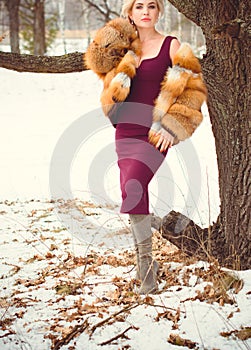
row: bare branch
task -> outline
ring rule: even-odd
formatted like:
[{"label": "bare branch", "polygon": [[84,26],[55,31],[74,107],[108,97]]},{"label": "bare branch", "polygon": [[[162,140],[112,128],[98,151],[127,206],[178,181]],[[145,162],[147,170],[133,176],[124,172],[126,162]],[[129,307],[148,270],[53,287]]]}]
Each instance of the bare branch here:
[{"label": "bare branch", "polygon": [[126,333],[130,330],[132,329],[137,330],[140,328],[134,326],[130,326],[122,332],[118,334],[110,339],[99,344],[100,345],[102,346],[107,345],[120,338],[125,338],[129,339],[128,338],[125,334]]},{"label": "bare branch", "polygon": [[118,12],[111,9],[108,5],[106,1],[105,2],[105,9],[101,6],[94,2],[90,0],[84,0],[89,6],[95,9],[103,16],[106,21],[112,18],[111,14],[112,15],[118,18],[119,14]]},{"label": "bare branch", "polygon": [[128,305],[123,308],[117,312],[114,313],[110,315],[110,316],[94,325],[91,327],[89,335],[91,337],[93,333],[94,333],[96,329],[102,326],[112,319],[116,318],[116,317],[122,313],[127,312],[137,307],[142,304],[144,304],[144,301],[141,301]]}]

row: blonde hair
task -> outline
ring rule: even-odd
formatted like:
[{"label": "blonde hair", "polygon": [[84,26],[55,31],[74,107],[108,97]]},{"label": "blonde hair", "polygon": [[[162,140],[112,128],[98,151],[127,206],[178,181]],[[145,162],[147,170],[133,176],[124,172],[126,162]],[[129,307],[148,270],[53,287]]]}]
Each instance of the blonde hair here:
[{"label": "blonde hair", "polygon": [[[127,18],[128,18],[129,15],[136,0],[124,0],[123,3],[121,14],[122,17]],[[156,0],[157,6],[159,10],[161,15],[165,14],[164,13],[164,0]]]}]

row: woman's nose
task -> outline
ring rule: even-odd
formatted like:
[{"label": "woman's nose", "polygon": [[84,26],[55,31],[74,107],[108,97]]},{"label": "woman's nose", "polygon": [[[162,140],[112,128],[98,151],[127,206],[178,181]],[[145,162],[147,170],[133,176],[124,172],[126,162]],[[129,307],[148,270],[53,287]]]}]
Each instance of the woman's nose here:
[{"label": "woman's nose", "polygon": [[144,12],[143,10],[144,14],[145,15],[146,15],[150,12],[148,12],[148,7],[146,7],[148,6],[144,7]]}]

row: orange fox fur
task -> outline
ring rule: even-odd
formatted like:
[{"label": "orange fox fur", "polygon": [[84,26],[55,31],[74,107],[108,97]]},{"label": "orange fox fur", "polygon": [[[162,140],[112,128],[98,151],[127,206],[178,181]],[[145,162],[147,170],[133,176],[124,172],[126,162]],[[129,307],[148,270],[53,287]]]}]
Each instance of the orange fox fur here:
[{"label": "orange fox fur", "polygon": [[[106,116],[108,115],[114,104],[125,100],[130,90],[130,79],[133,78],[136,72],[136,64],[137,66],[136,56],[141,54],[141,48],[140,41],[132,25],[126,19],[116,18],[97,31],[93,41],[89,46],[85,55],[85,62],[86,66],[95,72],[103,81],[103,90],[100,98],[103,110]],[[124,73],[127,77],[123,76],[127,81],[123,84],[122,79],[117,79],[113,80],[118,73]]]},{"label": "orange fox fur", "polygon": [[[201,107],[207,96],[207,90],[203,80],[199,60],[195,57],[191,48],[188,44],[184,43],[183,42],[173,58],[173,67],[168,69],[161,86],[161,91],[155,102],[155,105],[153,113],[153,122],[160,122],[164,129],[171,131],[175,136],[174,144],[176,144],[180,141],[184,140],[192,135],[203,119],[201,111]],[[155,145],[160,137],[150,130],[149,135],[149,142]]]},{"label": "orange fox fur", "polygon": [[[173,59],[173,67],[168,69],[161,85],[161,89],[159,95],[155,101],[155,106],[153,112],[153,122],[160,122],[161,126],[175,135],[174,145],[191,136],[202,120],[201,107],[207,96],[207,90],[202,77],[201,68],[199,61],[195,56],[189,44],[183,43],[176,53]],[[103,81],[103,90],[100,98],[104,114],[107,115],[112,111],[115,103],[124,101],[128,95],[130,90],[130,81],[136,73],[137,60],[136,59],[141,53],[141,46],[140,41],[133,27],[127,20],[121,18],[117,18],[107,23],[105,26],[98,30],[93,41],[89,46],[85,55],[85,60],[86,66],[94,71]],[[160,137],[150,129],[149,136],[149,142],[155,145]]]}]

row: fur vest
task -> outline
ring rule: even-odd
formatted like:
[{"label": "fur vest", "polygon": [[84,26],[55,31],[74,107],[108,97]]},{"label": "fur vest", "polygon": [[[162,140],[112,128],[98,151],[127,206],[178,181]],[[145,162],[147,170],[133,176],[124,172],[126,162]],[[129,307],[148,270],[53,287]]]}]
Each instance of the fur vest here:
[{"label": "fur vest", "polygon": [[[162,81],[160,92],[157,98],[154,102],[153,119],[153,126],[162,127],[171,133],[175,137],[174,144],[186,139],[192,135],[203,119],[201,111],[201,107],[207,96],[207,90],[202,76],[201,67],[198,59],[194,55],[190,45],[183,43],[177,51],[173,59],[173,66],[168,69]],[[105,115],[110,117],[113,114],[118,102],[123,102],[129,94],[130,90],[131,79],[135,76],[137,64],[141,51],[140,41],[130,23],[126,19],[118,18],[109,22],[103,27],[97,31],[93,41],[89,46],[85,55],[85,63],[87,67],[95,72],[103,82],[103,89],[100,100]],[[156,144],[159,136],[153,133],[152,128],[149,133],[149,140],[152,144]]]}]

